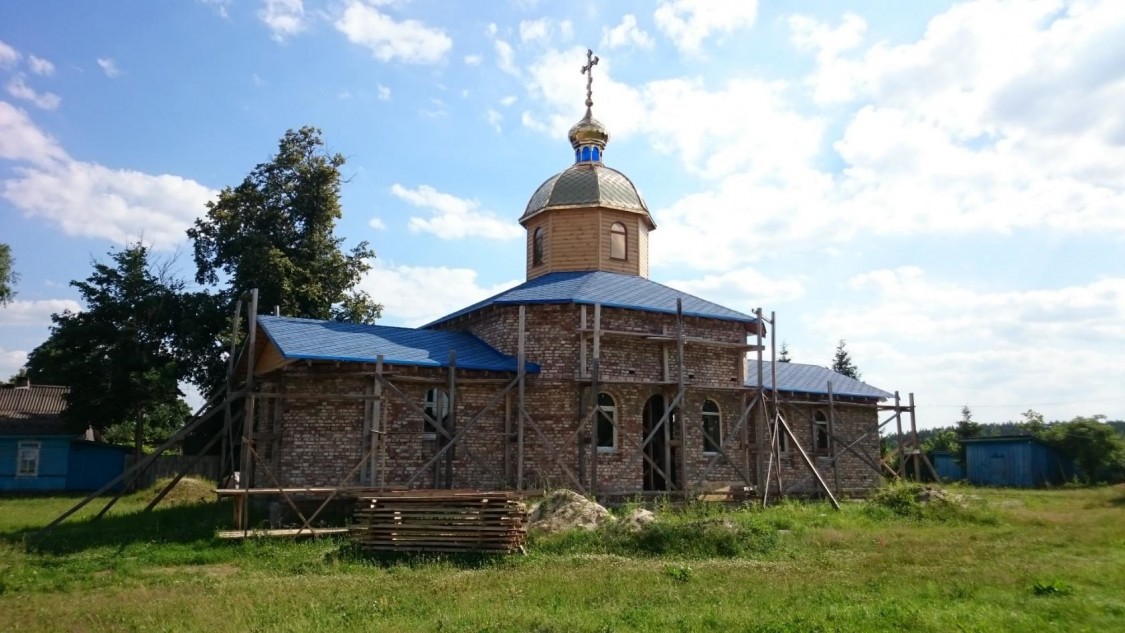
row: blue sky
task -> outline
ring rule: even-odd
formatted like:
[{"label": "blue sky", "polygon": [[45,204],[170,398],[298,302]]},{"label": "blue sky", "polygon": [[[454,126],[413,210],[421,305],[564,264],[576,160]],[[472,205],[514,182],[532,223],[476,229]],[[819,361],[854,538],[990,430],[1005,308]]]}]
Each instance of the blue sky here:
[{"label": "blue sky", "polygon": [[923,427],[952,423],[966,403],[983,422],[1015,419],[1030,407],[1053,419],[1098,413],[1125,419],[1125,114],[1125,4],[1118,2],[743,2],[679,0],[616,2],[361,0],[123,0],[111,3],[4,3],[0,13],[0,241],[11,244],[20,278],[16,303],[0,309],[0,375],[11,376],[47,334],[51,312],[81,308],[68,281],[87,277],[91,261],[131,240],[144,239],[189,277],[194,269],[184,231],[221,187],[235,184],[271,154],[286,128],[318,125],[331,149],[347,156],[340,234],[351,244],[368,239],[379,255],[363,286],[386,305],[385,323],[418,325],[524,280],[522,231],[516,221],[536,186],[572,162],[565,131],[583,112],[585,48],[602,58],[595,71],[595,114],[612,132],[605,162],[629,175],[643,192],[659,227],[652,237],[652,278],[736,309],[777,311],[779,335],[796,361],[827,365],[838,339],[844,338],[867,383],[916,395]]}]

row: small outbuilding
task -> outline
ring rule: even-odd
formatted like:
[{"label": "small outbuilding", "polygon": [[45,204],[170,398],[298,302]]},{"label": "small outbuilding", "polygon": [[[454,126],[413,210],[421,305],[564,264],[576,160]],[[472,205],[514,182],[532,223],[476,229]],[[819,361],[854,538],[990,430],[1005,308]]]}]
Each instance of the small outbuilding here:
[{"label": "small outbuilding", "polygon": [[15,385],[0,386],[0,492],[90,491],[99,489],[124,471],[129,448],[95,441],[93,431],[78,435],[68,430],[61,417],[66,405],[67,386],[30,385],[26,378],[20,378]]},{"label": "small outbuilding", "polygon": [[964,479],[964,470],[961,463],[957,462],[957,456],[949,451],[939,451],[935,450],[930,453],[930,457],[935,469],[937,475],[943,481],[959,481]]},{"label": "small outbuilding", "polygon": [[973,485],[1016,487],[1033,487],[1060,484],[1066,480],[1068,471],[1067,465],[1060,455],[1048,445],[1030,436],[998,436],[961,440],[964,447],[966,477]]}]

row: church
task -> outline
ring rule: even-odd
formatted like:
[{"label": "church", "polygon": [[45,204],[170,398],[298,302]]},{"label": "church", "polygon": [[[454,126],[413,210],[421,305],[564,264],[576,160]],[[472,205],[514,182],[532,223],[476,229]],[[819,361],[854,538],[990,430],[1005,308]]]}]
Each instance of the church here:
[{"label": "church", "polygon": [[[879,483],[878,407],[891,394],[818,366],[768,362],[770,321],[649,280],[649,238],[657,226],[636,186],[625,174],[605,164],[610,133],[593,115],[591,83],[587,78],[586,114],[569,130],[572,164],[537,187],[518,221],[526,230],[526,282],[415,329],[261,315],[251,317],[251,338],[240,359],[248,402],[241,432],[240,486],[247,488],[438,488],[533,491],[566,487],[588,495],[617,496],[753,492],[770,480],[787,492],[816,492],[813,474],[842,494],[862,494]],[[777,415],[787,418],[789,433],[778,431]]]}]

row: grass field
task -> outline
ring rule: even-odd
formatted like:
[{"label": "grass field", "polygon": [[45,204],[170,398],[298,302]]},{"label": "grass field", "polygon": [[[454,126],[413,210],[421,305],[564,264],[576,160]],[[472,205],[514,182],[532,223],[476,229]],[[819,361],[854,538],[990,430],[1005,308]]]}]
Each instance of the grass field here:
[{"label": "grass field", "polygon": [[662,515],[663,527],[639,538],[593,533],[534,540],[529,555],[492,559],[422,559],[370,560],[353,552],[343,540],[219,542],[214,529],[229,522],[229,507],[212,505],[167,507],[143,516],[144,494],[126,499],[99,523],[88,522],[89,512],[69,521],[41,542],[27,537],[75,501],[71,498],[0,499],[0,631],[766,631],[1125,631],[1125,486],[1045,491],[959,490],[981,498],[967,510],[941,511],[850,501],[840,513],[823,504],[791,502],[767,509],[728,510],[704,506]]}]

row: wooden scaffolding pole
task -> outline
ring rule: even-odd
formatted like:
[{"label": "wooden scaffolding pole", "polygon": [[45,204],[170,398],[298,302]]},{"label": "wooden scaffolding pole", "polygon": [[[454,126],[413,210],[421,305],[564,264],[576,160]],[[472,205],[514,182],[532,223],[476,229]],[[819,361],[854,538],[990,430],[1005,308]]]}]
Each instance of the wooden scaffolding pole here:
[{"label": "wooden scaffolding pole", "polygon": [[[372,377],[371,388],[372,395],[376,398],[371,402],[371,422],[369,443],[370,447],[368,482],[373,487],[377,486],[381,488],[385,483],[382,471],[384,464],[381,452],[385,447],[385,440],[386,436],[383,429],[382,384],[378,379]],[[376,360],[376,372],[382,375],[384,358],[381,353]]]},{"label": "wooden scaffolding pole", "polygon": [[524,427],[526,356],[526,305],[520,305],[518,314],[517,373],[518,382],[517,395],[517,462],[516,466],[517,476],[517,490],[524,490],[524,467],[525,433]]},{"label": "wooden scaffolding pole", "polygon": [[685,495],[689,494],[688,485],[690,481],[690,474],[688,470],[687,449],[686,416],[683,411],[682,402],[686,395],[686,384],[684,350],[684,329],[682,299],[678,297],[676,306],[677,330],[676,336],[678,371],[677,389],[681,404],[678,410],[679,432],[680,436],[679,451],[679,469],[680,488],[684,491]]},{"label": "wooden scaffolding pole", "polygon": [[897,428],[897,445],[896,449],[899,457],[899,463],[897,467],[897,473],[900,478],[905,478],[906,474],[905,467],[906,455],[903,430],[901,416],[901,403],[899,393],[896,389],[894,393],[895,405],[895,417]]},{"label": "wooden scaffolding pole", "polygon": [[[451,349],[449,357],[448,382],[448,416],[447,431],[452,436],[456,433],[456,352]],[[444,486],[448,489],[453,489],[454,462],[456,447],[450,444],[445,456],[445,477]],[[452,437],[446,441],[452,443]]]},{"label": "wooden scaffolding pole", "polygon": [[590,391],[594,413],[590,419],[590,439],[589,443],[591,452],[590,465],[590,478],[589,495],[596,499],[598,486],[598,426],[600,419],[600,405],[599,398],[600,387],[599,383],[601,375],[600,356],[602,324],[602,305],[598,302],[594,307],[594,318],[592,383]]},{"label": "wooden scaffolding pole", "polygon": [[834,395],[832,382],[828,380],[827,385],[829,412],[827,423],[827,442],[829,454],[833,456],[832,463],[834,483],[834,491],[838,496],[840,493],[840,478],[838,465],[838,461],[835,457],[836,440],[835,439],[835,422],[836,416]]},{"label": "wooden scaffolding pole", "polygon": [[228,363],[225,388],[226,397],[224,404],[225,413],[223,431],[224,436],[221,448],[219,478],[220,486],[229,470],[233,470],[233,425],[231,405],[231,395],[233,388],[235,364],[235,357],[237,348],[238,328],[242,307],[242,299],[238,298],[231,321],[230,344],[228,355]]}]

